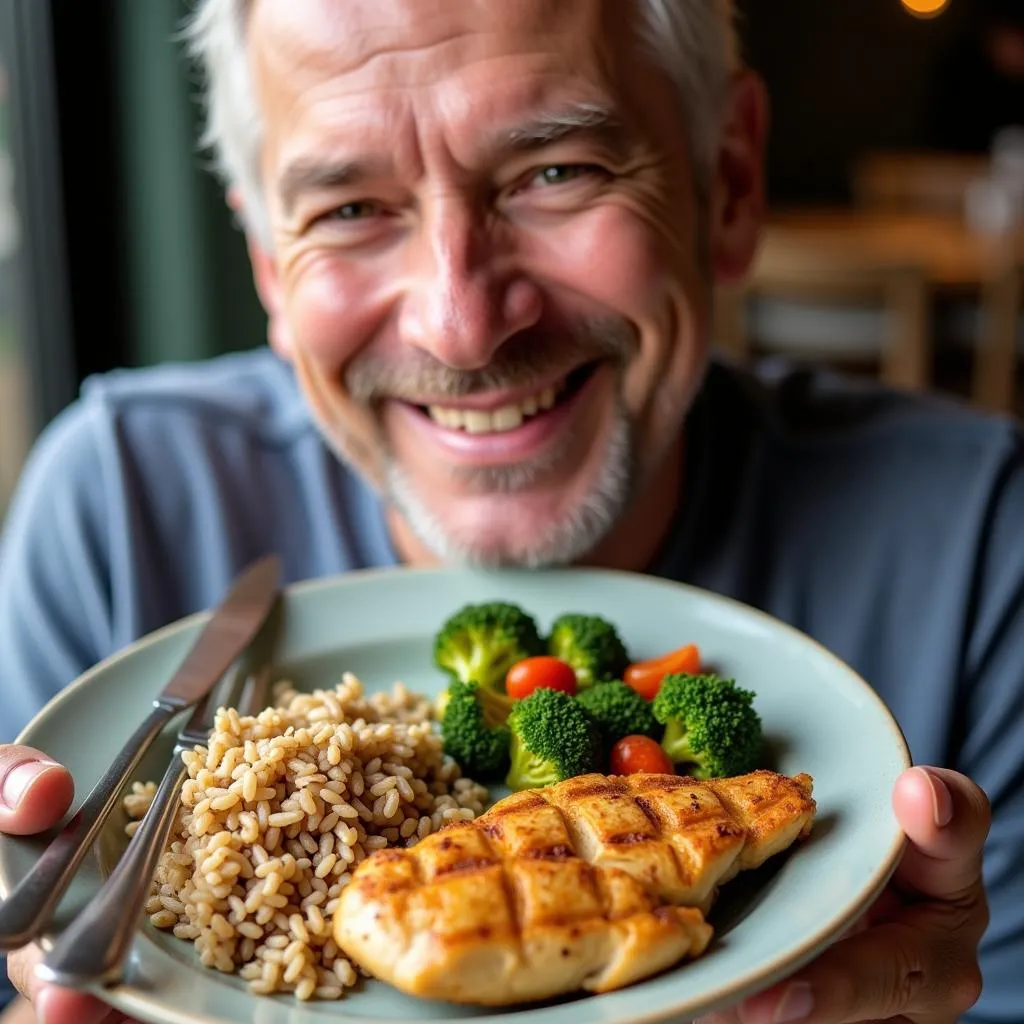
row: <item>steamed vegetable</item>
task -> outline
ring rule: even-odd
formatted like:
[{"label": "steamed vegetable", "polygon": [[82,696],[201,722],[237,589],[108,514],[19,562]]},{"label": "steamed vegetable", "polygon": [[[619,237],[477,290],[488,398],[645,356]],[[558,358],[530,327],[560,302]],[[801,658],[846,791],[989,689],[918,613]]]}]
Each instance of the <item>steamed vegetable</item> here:
[{"label": "steamed vegetable", "polygon": [[639,773],[674,774],[674,767],[672,761],[656,740],[644,735],[631,735],[622,738],[612,747],[610,770],[613,775],[625,775]]},{"label": "steamed vegetable", "polygon": [[445,752],[459,763],[465,773],[481,781],[500,778],[507,769],[509,761],[510,734],[506,725],[488,725],[482,700],[482,690],[478,683],[453,680],[448,689],[441,726]]},{"label": "steamed vegetable", "polygon": [[610,622],[599,616],[574,613],[568,613],[561,616],[553,623],[548,640],[548,652],[567,663],[574,669],[579,689],[584,689],[598,682],[621,678],[629,662],[628,653],[616,629]]},{"label": "steamed vegetable", "polygon": [[[543,653],[543,642],[534,619],[520,607],[510,603],[497,601],[465,606],[449,618],[442,626],[435,638],[434,659],[436,666],[463,683],[476,683],[480,686],[479,698],[483,705],[488,724],[503,724],[511,708],[511,700],[505,691],[505,679],[510,668],[523,659]],[[443,716],[446,697],[442,697],[437,709],[439,717]]]},{"label": "steamed vegetable", "polygon": [[647,700],[655,699],[664,676],[672,674],[696,674],[700,672],[701,664],[699,649],[695,644],[688,644],[676,650],[655,658],[632,664],[626,669],[623,677],[625,682]]},{"label": "steamed vegetable", "polygon": [[576,699],[594,719],[609,747],[626,735],[636,734],[648,736],[660,736],[661,729],[654,715],[650,704],[622,681],[612,681],[598,684],[583,690]]},{"label": "steamed vegetable", "polygon": [[664,677],[652,708],[655,718],[666,727],[660,744],[681,773],[700,779],[740,775],[756,769],[761,756],[763,741],[761,720],[753,706],[754,693],[736,686],[733,680],[722,679],[715,675],[672,674]]},{"label": "steamed vegetable", "polygon": [[560,691],[541,688],[514,705],[508,724],[511,734],[511,765],[506,781],[511,790],[520,790],[550,785],[578,775],[600,770],[601,744],[599,732],[591,718],[572,696]]},{"label": "steamed vegetable", "polygon": [[526,659],[517,663],[510,669],[506,678],[506,692],[513,701],[523,699],[539,688],[559,690],[574,696],[577,689],[576,675],[568,664],[551,656],[542,655]]}]

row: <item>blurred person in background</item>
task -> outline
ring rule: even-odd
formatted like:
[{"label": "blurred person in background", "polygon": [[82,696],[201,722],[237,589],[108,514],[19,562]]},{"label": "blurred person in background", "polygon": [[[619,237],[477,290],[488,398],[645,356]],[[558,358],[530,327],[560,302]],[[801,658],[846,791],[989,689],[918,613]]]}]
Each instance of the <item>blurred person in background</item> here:
[{"label": "blurred person in background", "polygon": [[[534,567],[580,563],[637,570],[743,599],[801,628],[860,670],[896,713],[919,765],[898,780],[892,804],[910,841],[892,884],[858,929],[797,974],[714,1022],[1012,1022],[1024,1001],[1024,548],[1024,442],[1017,426],[939,402],[811,373],[745,372],[711,357],[713,288],[749,272],[764,211],[763,161],[768,112],[761,81],[741,63],[728,0],[249,0],[205,0],[190,32],[207,78],[208,137],[246,232],[256,286],[269,316],[269,349],[209,361],[98,377],[41,438],[24,473],[0,549],[0,702],[5,740],[84,669],[154,628],[215,603],[245,564],[269,550],[282,554],[290,581],[367,567],[438,563]],[[61,814],[67,774],[41,751],[0,747],[0,831],[35,832]],[[36,984],[34,947],[10,957],[10,973],[44,1022],[114,1020],[103,1006],[81,995]]]}]

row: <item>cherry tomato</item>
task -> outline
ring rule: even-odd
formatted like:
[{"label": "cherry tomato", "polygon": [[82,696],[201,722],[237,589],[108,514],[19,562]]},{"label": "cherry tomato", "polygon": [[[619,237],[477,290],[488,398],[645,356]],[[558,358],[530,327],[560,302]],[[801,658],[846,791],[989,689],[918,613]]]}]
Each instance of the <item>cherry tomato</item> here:
[{"label": "cherry tomato", "polygon": [[536,656],[522,660],[511,667],[506,676],[506,693],[515,700],[523,699],[539,688],[559,690],[575,696],[577,689],[577,683],[575,673],[570,665],[560,659],[550,656]]},{"label": "cherry tomato", "polygon": [[646,699],[652,701],[657,694],[662,680],[666,674],[699,674],[701,663],[699,649],[695,644],[689,644],[663,656],[631,665],[625,670],[624,681]]},{"label": "cherry tomato", "polygon": [[639,773],[674,774],[674,767],[671,760],[660,745],[652,738],[641,735],[631,735],[621,738],[613,747],[611,753],[611,772],[615,775],[625,775]]}]

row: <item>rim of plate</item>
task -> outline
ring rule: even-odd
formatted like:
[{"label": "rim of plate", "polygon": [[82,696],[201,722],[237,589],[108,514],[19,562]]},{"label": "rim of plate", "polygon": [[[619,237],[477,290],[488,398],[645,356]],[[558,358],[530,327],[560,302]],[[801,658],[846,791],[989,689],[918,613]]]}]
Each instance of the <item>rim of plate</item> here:
[{"label": "rim of plate", "polygon": [[[771,986],[800,969],[847,929],[882,891],[896,869],[906,843],[905,834],[897,827],[885,855],[859,892],[788,954],[781,954],[723,983],[678,1002],[667,1001],[648,1009],[624,1006],[612,1016],[602,1019],[600,1024],[661,1024],[681,1014],[712,1012]],[[594,576],[638,582],[650,587],[685,591],[707,603],[722,605],[813,648],[876,706],[893,739],[905,771],[914,765],[905,735],[886,703],[862,676],[820,642],[790,624],[740,600],[679,581],[626,570],[591,567],[567,567],[543,571],[552,575]],[[412,575],[489,578],[511,575],[528,576],[530,569],[463,569],[439,566],[391,566],[351,570],[336,574],[293,582],[281,588],[282,601],[322,590],[352,587],[371,579]],[[17,745],[41,718],[53,712],[72,693],[118,662],[148,647],[211,618],[213,609],[196,612],[150,632],[91,667],[43,706],[13,741]],[[108,989],[93,985],[87,989],[123,1013],[143,1012],[168,1024],[220,1024],[225,1019],[182,1012],[164,1002],[147,998],[145,991],[128,984]],[[475,1020],[501,1024],[563,1016],[572,1003],[464,1018],[468,1024]],[[341,1012],[330,1015],[341,1024],[387,1024],[387,1018],[358,1016]],[[660,976],[656,975],[607,995],[626,995]],[[10,891],[0,860],[0,897]],[[48,934],[38,942],[46,950],[53,945]]]}]

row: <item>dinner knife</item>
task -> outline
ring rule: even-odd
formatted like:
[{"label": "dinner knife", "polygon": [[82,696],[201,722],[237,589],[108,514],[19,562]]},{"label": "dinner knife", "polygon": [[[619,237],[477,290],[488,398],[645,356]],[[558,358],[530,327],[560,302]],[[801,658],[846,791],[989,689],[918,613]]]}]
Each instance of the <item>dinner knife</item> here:
[{"label": "dinner knife", "polygon": [[222,602],[215,609],[179,668],[154,703],[153,709],[142,722],[65,827],[0,906],[0,951],[14,950],[33,940],[45,929],[82,860],[117,803],[126,782],[161,729],[169,720],[206,697],[255,637],[271,612],[280,590],[281,566],[278,556],[269,555],[254,563],[240,576]]}]

